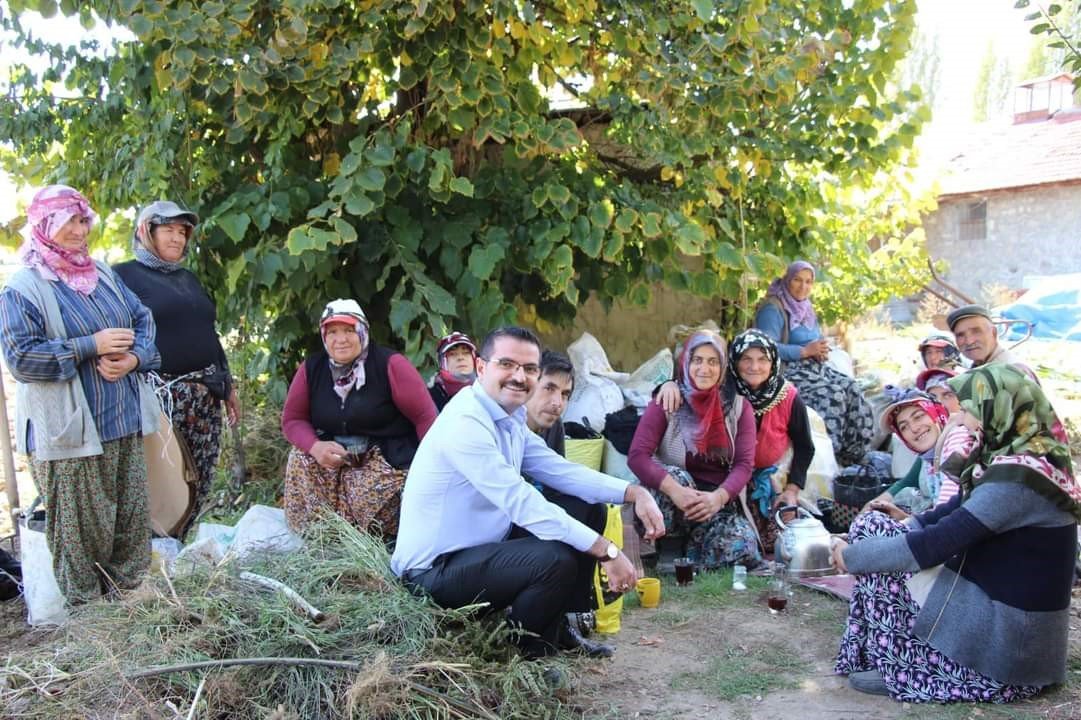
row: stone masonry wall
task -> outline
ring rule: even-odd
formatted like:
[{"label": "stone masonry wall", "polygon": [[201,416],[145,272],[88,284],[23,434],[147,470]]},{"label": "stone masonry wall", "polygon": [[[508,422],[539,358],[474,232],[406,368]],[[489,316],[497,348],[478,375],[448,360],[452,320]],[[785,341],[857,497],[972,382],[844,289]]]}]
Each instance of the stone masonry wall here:
[{"label": "stone masonry wall", "polygon": [[[996,192],[940,201],[939,209],[923,219],[928,251],[933,260],[945,260],[950,264],[945,280],[967,293],[980,297],[987,285],[998,285],[1013,289],[1022,289],[1025,276],[1063,274],[1081,272],[1081,183]],[[980,240],[961,240],[960,228],[970,203],[986,199],[986,237]]]}]

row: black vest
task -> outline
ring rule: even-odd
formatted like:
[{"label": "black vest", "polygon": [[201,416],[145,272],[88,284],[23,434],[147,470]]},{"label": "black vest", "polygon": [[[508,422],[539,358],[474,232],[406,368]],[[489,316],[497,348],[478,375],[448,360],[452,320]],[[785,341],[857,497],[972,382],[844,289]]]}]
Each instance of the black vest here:
[{"label": "black vest", "polygon": [[364,363],[366,383],[359,390],[353,389],[343,402],[334,390],[328,355],[322,352],[308,358],[304,363],[308,384],[311,422],[320,440],[328,441],[337,436],[368,436],[379,447],[389,464],[396,468],[406,468],[411,462],[419,444],[415,425],[394,405],[388,374],[388,363],[394,351],[372,344]]}]

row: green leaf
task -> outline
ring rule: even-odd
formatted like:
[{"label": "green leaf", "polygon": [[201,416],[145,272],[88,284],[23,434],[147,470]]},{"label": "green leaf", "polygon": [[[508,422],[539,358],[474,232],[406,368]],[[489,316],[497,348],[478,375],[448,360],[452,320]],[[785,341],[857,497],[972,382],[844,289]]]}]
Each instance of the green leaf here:
[{"label": "green leaf", "polygon": [[363,217],[369,214],[375,209],[376,205],[372,199],[366,195],[361,193],[352,193],[345,202],[345,210],[356,217]]},{"label": "green leaf", "polygon": [[612,221],[614,210],[610,201],[604,199],[604,201],[593,203],[590,207],[588,212],[590,220],[594,226],[604,229],[608,228]]},{"label": "green leaf", "polygon": [[243,254],[229,261],[227,265],[226,274],[226,287],[230,293],[235,292],[239,279],[248,265],[248,260]]},{"label": "green leaf", "polygon": [[676,245],[681,252],[688,255],[696,255],[700,254],[707,243],[708,239],[702,228],[694,222],[689,222],[679,228],[675,234]]},{"label": "green leaf", "polygon": [[400,335],[407,330],[409,325],[417,316],[421,314],[421,307],[409,300],[398,299],[392,303],[388,319],[393,330]]},{"label": "green leaf", "polygon": [[362,188],[367,191],[377,191],[382,190],[386,182],[386,176],[382,170],[376,167],[367,167],[355,176],[355,182]]},{"label": "green leaf", "polygon": [[622,233],[629,233],[633,228],[638,214],[632,209],[628,208],[624,208],[620,212],[615,221],[615,229]]},{"label": "green leaf", "polygon": [[487,280],[491,275],[495,267],[504,257],[504,248],[499,245],[493,245],[481,246],[477,245],[471,250],[467,266],[470,272],[480,280]]},{"label": "green leaf", "polygon": [[716,261],[723,267],[728,268],[739,268],[743,267],[741,252],[729,242],[720,242],[716,244],[713,256]]},{"label": "green leaf", "polygon": [[560,184],[553,184],[547,186],[546,190],[548,199],[549,197],[555,205],[562,205],[568,202],[571,198],[571,193],[568,188]]},{"label": "green leaf", "polygon": [[378,167],[384,167],[394,164],[395,152],[393,145],[387,144],[378,144],[365,151],[365,158],[370,163]]},{"label": "green leaf", "polygon": [[642,232],[645,237],[653,239],[660,236],[662,231],[660,225],[662,218],[658,213],[648,213],[643,216],[643,227]]},{"label": "green leaf", "polygon": [[353,226],[340,217],[332,217],[331,222],[338,237],[337,245],[351,244],[357,242],[357,232]]},{"label": "green leaf", "polygon": [[249,214],[237,212],[220,216],[215,220],[215,224],[222,229],[234,243],[241,244],[251,220]]},{"label": "green leaf", "polygon": [[712,0],[691,0],[692,5],[698,18],[704,22],[708,22],[712,18],[714,6]]},{"label": "green leaf", "polygon": [[299,226],[292,229],[288,234],[286,241],[286,248],[291,255],[299,255],[305,253],[313,247],[311,239],[308,234],[308,226]]},{"label": "green leaf", "polygon": [[451,191],[468,197],[474,197],[474,187],[471,181],[465,177],[455,177],[450,182],[449,186]]}]

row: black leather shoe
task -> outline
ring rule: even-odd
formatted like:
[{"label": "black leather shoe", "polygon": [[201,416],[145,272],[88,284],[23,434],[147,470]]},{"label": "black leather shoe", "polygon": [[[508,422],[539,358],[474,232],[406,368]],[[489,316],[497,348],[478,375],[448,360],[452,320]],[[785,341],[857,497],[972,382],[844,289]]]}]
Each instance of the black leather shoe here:
[{"label": "black leather shoe", "polygon": [[584,637],[571,625],[564,621],[561,626],[558,643],[561,650],[578,652],[590,657],[601,658],[611,657],[615,649],[611,646],[589,640]]},{"label": "black leather shoe", "polygon": [[850,686],[855,690],[865,693],[876,695],[889,696],[889,691],[887,685],[877,670],[870,670],[852,673],[848,676]]}]

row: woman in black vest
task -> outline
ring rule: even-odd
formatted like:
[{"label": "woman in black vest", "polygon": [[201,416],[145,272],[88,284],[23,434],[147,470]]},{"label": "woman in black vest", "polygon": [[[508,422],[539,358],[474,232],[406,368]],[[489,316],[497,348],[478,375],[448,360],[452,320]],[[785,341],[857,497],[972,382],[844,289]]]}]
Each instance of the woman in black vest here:
[{"label": "woman in black vest", "polygon": [[307,359],[298,369],[290,386],[282,416],[282,432],[294,447],[288,458],[285,481],[285,509],[288,522],[295,530],[304,528],[320,508],[329,507],[359,529],[393,537],[397,531],[401,493],[406,473],[421,439],[436,418],[436,411],[422,378],[405,356],[369,342],[369,325],[363,312],[355,300],[336,300],[326,305],[319,324],[325,350]]},{"label": "woman in black vest", "polygon": [[[203,509],[213,482],[220,453],[223,401],[230,426],[237,422],[238,402],[225,354],[215,327],[216,307],[196,276],[184,265],[199,218],[171,201],[156,201],[142,209],[137,218],[132,248],[135,259],[114,266],[115,272],[151,311],[157,328],[156,344],[163,360],[158,374],[169,386],[171,421],[191,454],[198,480],[194,504],[175,534],[182,539]],[[153,523],[153,531],[164,534],[173,531]]]}]

